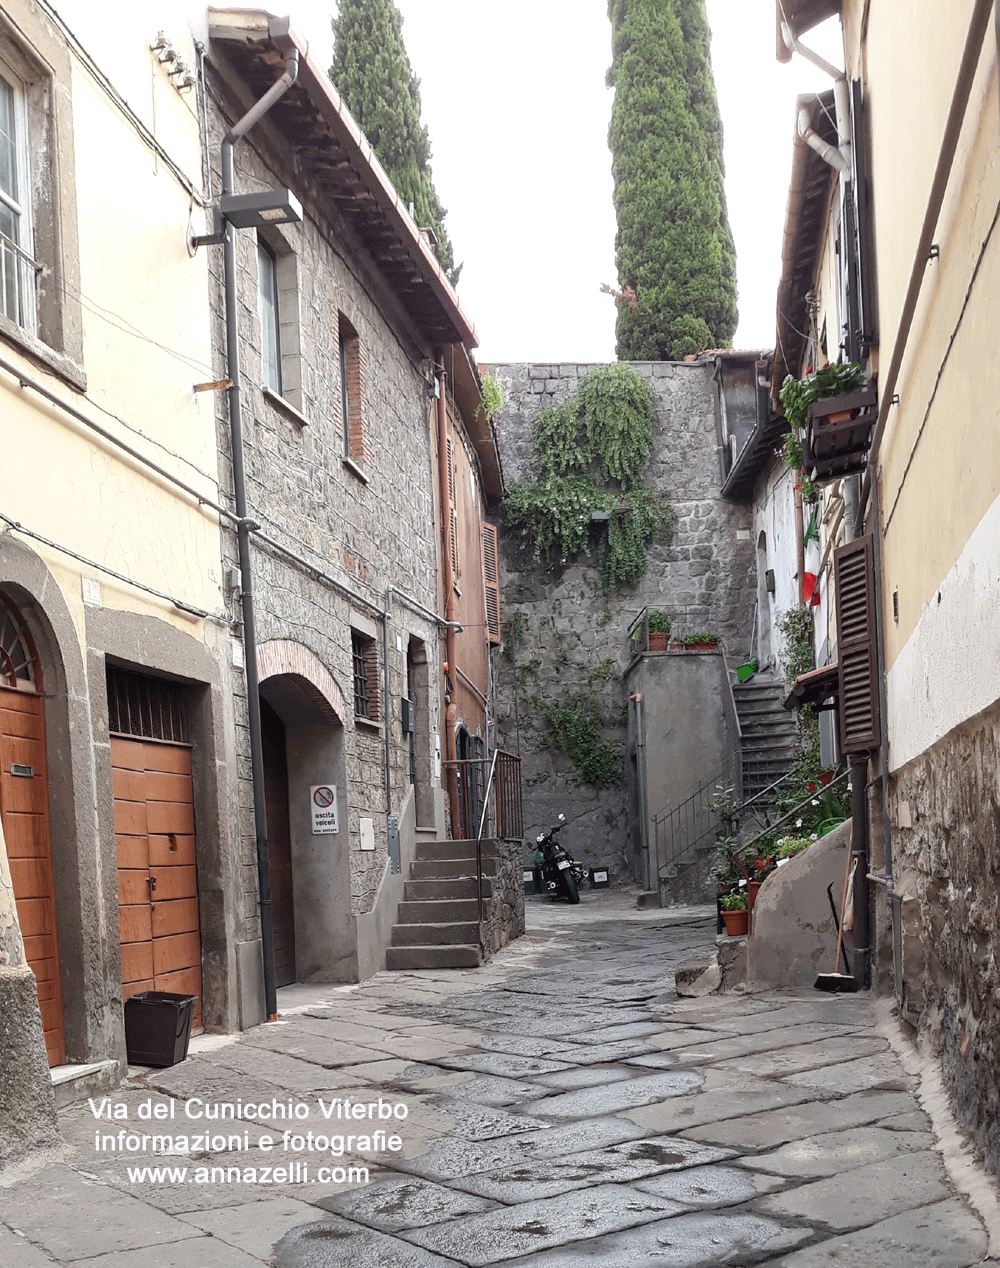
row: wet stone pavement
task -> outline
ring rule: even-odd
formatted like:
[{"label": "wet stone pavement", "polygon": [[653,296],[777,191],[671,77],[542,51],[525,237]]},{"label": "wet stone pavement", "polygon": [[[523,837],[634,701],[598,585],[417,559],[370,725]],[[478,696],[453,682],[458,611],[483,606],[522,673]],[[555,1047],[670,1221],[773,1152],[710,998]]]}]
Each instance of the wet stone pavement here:
[{"label": "wet stone pavement", "polygon": [[[185,1063],[163,1071],[138,1071],[112,1099],[127,1106],[128,1123],[101,1124],[102,1130],[137,1129],[141,1105],[239,1103],[253,1110],[237,1125],[250,1147],[123,1153],[95,1151],[95,1117],[87,1103],[62,1112],[65,1156],[0,1191],[0,1265],[17,1268],[71,1263],[99,1268],[429,1268],[446,1265],[565,1268],[694,1268],[723,1264],[805,1268],[821,1265],[958,1268],[987,1262],[988,1240],[982,1221],[949,1180],[930,1120],[868,996],[735,994],[683,1000],[674,993],[674,968],[715,939],[714,917],[703,910],[635,911],[626,895],[587,892],[579,908],[530,901],[527,935],[480,970],[382,974],[354,988],[296,987],[279,993],[282,1022],[235,1037],[202,1037]],[[261,1134],[363,1132],[343,1156],[260,1146]],[[185,1178],[130,1179],[128,1168],[186,1166]],[[323,1163],[369,1168],[367,1183],[321,1175]],[[345,1102],[373,1106],[359,1123],[325,1115]],[[255,1179],[191,1183],[197,1165]],[[301,1107],[291,1123],[276,1116],[273,1101]],[[205,1123],[174,1121],[173,1132],[203,1130]]]}]

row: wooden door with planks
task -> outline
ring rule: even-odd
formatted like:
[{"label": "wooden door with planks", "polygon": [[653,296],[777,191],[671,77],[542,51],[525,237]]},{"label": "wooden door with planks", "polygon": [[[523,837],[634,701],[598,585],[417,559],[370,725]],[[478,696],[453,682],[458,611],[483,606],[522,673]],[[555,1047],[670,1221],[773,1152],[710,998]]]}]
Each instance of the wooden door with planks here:
[{"label": "wooden door with planks", "polygon": [[35,975],[49,1066],[64,1064],[65,1050],[49,812],[44,707],[40,666],[35,649],[15,607],[0,593],[0,809],[17,911],[27,961]]},{"label": "wooden door with planks", "polygon": [[183,733],[179,725],[163,725],[164,707],[158,707],[159,698],[175,686],[109,669],[109,704],[113,731],[119,727],[144,730],[146,735],[112,734],[111,743],[118,878],[123,1000],[142,991],[155,990],[198,996],[192,1025],[201,1026],[201,951],[190,743],[150,737],[150,730],[172,735]]}]

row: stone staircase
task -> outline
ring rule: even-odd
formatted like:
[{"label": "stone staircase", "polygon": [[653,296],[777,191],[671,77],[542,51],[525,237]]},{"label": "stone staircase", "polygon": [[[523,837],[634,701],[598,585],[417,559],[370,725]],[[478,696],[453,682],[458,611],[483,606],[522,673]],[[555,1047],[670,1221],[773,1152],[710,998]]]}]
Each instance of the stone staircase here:
[{"label": "stone staircase", "polygon": [[[403,970],[477,967],[482,963],[476,875],[476,846],[473,840],[417,841],[416,857],[410,866],[410,879],[404,883],[404,899],[399,905],[397,923],[393,926],[391,944],[386,953],[386,969]],[[496,873],[495,847],[493,841],[483,841],[482,848],[484,910],[492,895],[492,878]]]},{"label": "stone staircase", "polygon": [[782,702],[787,693],[782,681],[756,677],[746,683],[733,686],[733,695],[742,734],[742,770],[744,799],[748,799],[769,786],[793,766],[799,736],[796,712],[783,709]]}]

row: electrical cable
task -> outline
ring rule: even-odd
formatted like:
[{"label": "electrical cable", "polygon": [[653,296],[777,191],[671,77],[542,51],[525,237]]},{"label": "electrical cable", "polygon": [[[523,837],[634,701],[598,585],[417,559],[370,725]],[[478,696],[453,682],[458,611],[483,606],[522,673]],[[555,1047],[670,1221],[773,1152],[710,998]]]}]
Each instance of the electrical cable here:
[{"label": "electrical cable", "polygon": [[232,628],[233,622],[149,586],[92,560],[33,531],[26,528],[18,522],[1,513],[0,520],[12,531],[36,541],[85,565],[141,591],[169,603],[177,609],[193,616]]}]

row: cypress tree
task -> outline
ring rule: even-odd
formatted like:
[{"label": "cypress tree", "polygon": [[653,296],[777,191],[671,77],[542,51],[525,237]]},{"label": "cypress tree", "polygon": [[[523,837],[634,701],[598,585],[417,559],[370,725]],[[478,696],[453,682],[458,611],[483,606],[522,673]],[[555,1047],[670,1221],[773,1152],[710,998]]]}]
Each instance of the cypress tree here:
[{"label": "cypress tree", "polygon": [[392,0],[340,0],[338,16],[333,19],[334,61],[329,74],[404,202],[412,204],[417,225],[432,228],[437,240],[436,255],[452,285],[456,285],[462,266],[455,267],[451,243],[443,224],[446,214],[433,186],[430,165],[431,149],[427,129],[420,121],[419,81],[413,73],[402,37],[402,17]]},{"label": "cypress tree", "polygon": [[620,360],[677,360],[702,349],[729,345],[737,324],[735,254],[727,215],[723,182],[722,131],[709,55],[709,32],[704,0],[609,0],[614,55],[607,82],[616,90],[609,132],[617,222],[616,254],[621,290],[635,289],[618,301],[617,354]]}]

